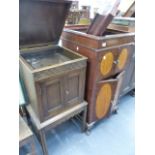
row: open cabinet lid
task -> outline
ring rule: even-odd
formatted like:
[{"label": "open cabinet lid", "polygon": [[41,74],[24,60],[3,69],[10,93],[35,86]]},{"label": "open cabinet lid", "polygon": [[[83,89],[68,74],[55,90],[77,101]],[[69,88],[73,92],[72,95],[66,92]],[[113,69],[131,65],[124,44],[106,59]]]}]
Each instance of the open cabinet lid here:
[{"label": "open cabinet lid", "polygon": [[72,1],[66,0],[19,0],[19,46],[21,47],[25,46],[28,47],[34,46],[40,44],[46,44],[48,43],[53,44],[57,44],[58,42],[68,14]]}]

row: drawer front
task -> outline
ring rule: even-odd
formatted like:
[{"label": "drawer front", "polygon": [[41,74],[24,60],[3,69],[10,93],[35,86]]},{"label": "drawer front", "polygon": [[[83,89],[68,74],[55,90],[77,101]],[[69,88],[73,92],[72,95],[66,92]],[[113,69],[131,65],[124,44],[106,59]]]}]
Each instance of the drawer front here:
[{"label": "drawer front", "polygon": [[56,77],[49,78],[40,82],[37,82],[37,94],[39,101],[40,108],[42,112],[42,121],[46,120],[60,113],[65,110],[74,106],[82,102],[83,100],[85,84],[85,68],[77,70],[73,71],[67,73],[69,74],[65,74],[58,76],[54,76]]},{"label": "drawer front", "polygon": [[98,55],[97,74],[97,80],[99,81],[103,79],[108,78],[119,73],[124,70],[131,59],[131,58],[133,51],[133,44],[127,44],[125,45],[112,47],[102,51],[103,50],[100,50]]},{"label": "drawer front", "polygon": [[88,105],[88,123],[92,123],[93,122],[101,119],[104,118],[109,115],[112,111],[117,109],[117,105],[119,97],[120,90],[124,73],[123,71],[122,73],[121,73],[113,79],[105,80],[101,81],[96,84],[96,88],[94,94],[94,99],[93,103]]}]

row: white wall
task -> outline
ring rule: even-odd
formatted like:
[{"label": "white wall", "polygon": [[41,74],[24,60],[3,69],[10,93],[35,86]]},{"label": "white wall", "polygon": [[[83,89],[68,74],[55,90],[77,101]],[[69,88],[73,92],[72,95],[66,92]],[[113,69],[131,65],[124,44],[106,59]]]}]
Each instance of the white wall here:
[{"label": "white wall", "polygon": [[99,13],[101,13],[105,11],[109,8],[110,8],[113,3],[115,3],[116,0],[79,0],[79,6],[84,5],[90,5],[91,7],[91,17],[93,17],[94,8],[98,8],[99,10],[98,9]]},{"label": "white wall", "polygon": [[[116,0],[79,0],[79,6],[84,5],[90,5],[91,7],[91,17],[93,17],[94,8],[99,8],[99,13],[101,13],[111,6]],[[134,0],[120,0],[121,2],[120,7],[119,5],[119,10],[123,11],[123,13]]]}]

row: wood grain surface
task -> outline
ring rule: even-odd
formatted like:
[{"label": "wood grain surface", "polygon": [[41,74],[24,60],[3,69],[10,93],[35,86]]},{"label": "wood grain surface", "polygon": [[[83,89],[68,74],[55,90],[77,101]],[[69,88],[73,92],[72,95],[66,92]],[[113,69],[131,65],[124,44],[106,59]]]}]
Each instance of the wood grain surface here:
[{"label": "wood grain surface", "polygon": [[97,118],[101,119],[101,118],[105,116],[109,108],[111,100],[112,94],[112,92],[110,84],[106,84],[102,86],[97,96],[96,105],[96,114]]},{"label": "wood grain surface", "polygon": [[118,60],[118,64],[117,64],[119,69],[121,69],[119,70],[123,69],[126,63],[128,56],[128,52],[126,48],[122,49],[122,50],[119,55]]},{"label": "wood grain surface", "polygon": [[110,52],[108,53],[106,53],[102,58],[101,64],[100,65],[100,69],[101,73],[103,76],[107,74],[111,71],[113,64],[114,58],[112,53]]}]

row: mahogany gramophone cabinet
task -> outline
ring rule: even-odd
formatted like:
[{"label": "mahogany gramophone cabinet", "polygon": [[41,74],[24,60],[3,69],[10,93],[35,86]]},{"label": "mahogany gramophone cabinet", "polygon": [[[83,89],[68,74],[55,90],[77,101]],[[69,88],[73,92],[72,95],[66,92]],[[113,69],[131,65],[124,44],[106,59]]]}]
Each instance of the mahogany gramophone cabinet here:
[{"label": "mahogany gramophone cabinet", "polygon": [[[113,24],[111,28],[107,28],[103,36],[97,36],[91,35],[86,33],[88,29],[89,25],[78,25],[66,26],[62,34],[61,38],[63,46],[76,52],[88,57],[87,70],[86,83],[86,87],[85,98],[88,103],[88,108],[87,121],[89,125],[90,125],[99,120],[109,115],[113,111],[117,110],[117,102],[119,97],[123,91],[122,84],[123,78],[126,73],[123,76],[123,72],[127,67],[130,63],[134,53],[134,36],[135,38],[134,32],[128,32],[127,26],[125,26],[126,30],[121,28],[117,25]],[[125,84],[124,87],[125,90]]]}]

